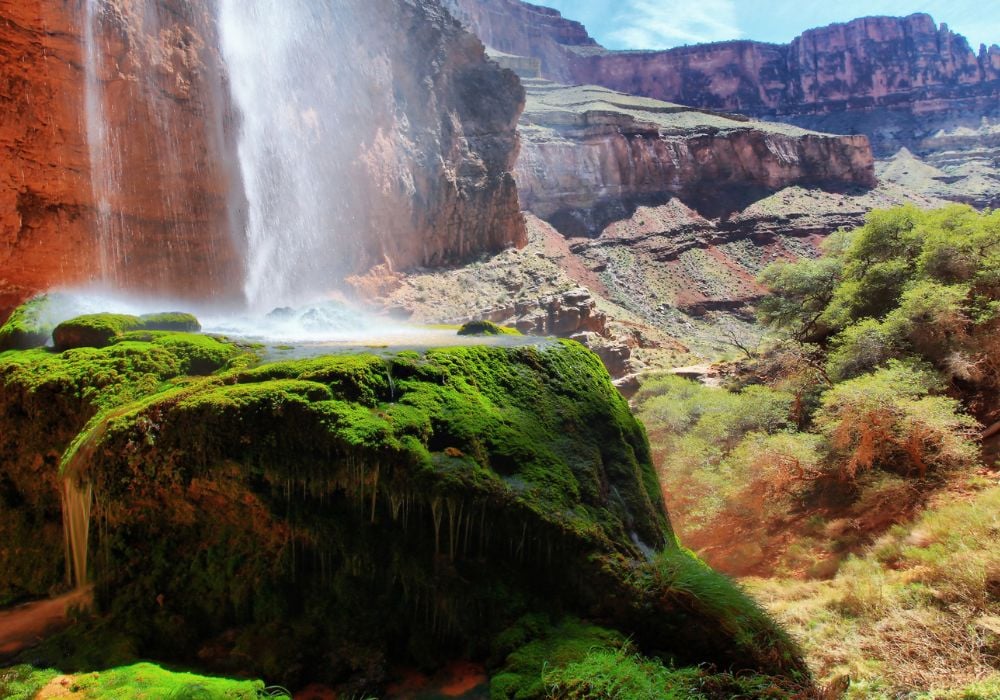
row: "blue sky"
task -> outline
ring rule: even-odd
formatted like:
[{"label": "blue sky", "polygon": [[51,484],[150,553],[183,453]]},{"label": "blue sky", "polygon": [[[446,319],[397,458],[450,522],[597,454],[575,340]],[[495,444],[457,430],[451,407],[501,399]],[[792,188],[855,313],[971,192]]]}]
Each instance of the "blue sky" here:
[{"label": "blue sky", "polygon": [[926,12],[968,38],[977,51],[980,43],[1000,43],[1000,0],[807,0],[529,0],[558,9],[567,17],[583,22],[598,41],[611,49],[666,48],[679,45],[742,38],[784,43],[809,28],[871,15],[904,15],[916,12]]}]

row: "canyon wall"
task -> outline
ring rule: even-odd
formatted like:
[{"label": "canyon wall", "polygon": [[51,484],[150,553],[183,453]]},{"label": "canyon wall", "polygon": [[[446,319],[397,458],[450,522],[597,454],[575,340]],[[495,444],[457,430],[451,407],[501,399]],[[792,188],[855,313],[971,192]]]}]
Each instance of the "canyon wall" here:
[{"label": "canyon wall", "polygon": [[508,53],[518,53],[542,59],[542,76],[559,82],[602,85],[619,91],[702,108],[730,111],[834,133],[864,133],[871,138],[877,155],[891,154],[903,146],[914,148],[935,131],[960,123],[975,127],[984,116],[1000,119],[1000,47],[995,45],[974,51],[965,38],[923,13],[902,17],[870,17],[810,30],[786,45],[747,41],[731,41],[654,51],[607,51],[597,46],[571,21],[556,14],[543,23],[526,24],[537,8],[517,0],[449,0],[458,7],[456,14],[488,44]]},{"label": "canyon wall", "polygon": [[790,186],[801,185],[838,190],[875,187],[874,159],[865,136],[832,136],[783,125],[773,124],[702,111],[620,93],[594,86],[571,87],[525,79],[529,97],[522,121],[523,150],[515,171],[523,206],[554,225],[567,236],[597,237],[610,222],[629,218],[639,205],[658,205],[676,197],[710,218],[727,217],[753,201]]},{"label": "canyon wall", "polygon": [[505,53],[520,56],[530,56],[540,60],[543,76],[556,81],[569,83],[572,79],[572,59],[578,52],[603,51],[581,23],[564,18],[558,10],[515,0],[442,0],[445,7],[488,46]]},{"label": "canyon wall", "polygon": [[[87,21],[87,0],[53,3],[40,0],[0,0],[0,203],[0,318],[22,299],[51,286],[103,282],[112,287],[206,299],[238,300],[242,294],[245,200],[237,166],[236,139],[240,118],[231,105],[225,67],[220,58],[214,5],[165,0],[96,0],[93,23]],[[330,239],[328,248],[342,249],[343,267],[331,272],[330,289],[342,283],[341,274],[384,264],[398,268],[452,263],[526,240],[511,169],[517,154],[516,124],[524,96],[515,76],[485,59],[482,43],[464,30],[433,0],[354,0],[336,10],[362,17],[372,42],[330,43],[345,71],[335,79],[354,83],[363,99],[353,106],[356,119],[341,126],[348,149],[342,164],[353,183],[349,192],[330,192],[330,198],[343,198],[345,219],[352,223],[349,240]]]},{"label": "canyon wall", "polygon": [[[95,103],[105,116],[103,138],[116,145],[101,180],[94,180],[88,143],[85,4],[79,1],[53,3],[40,0],[1,0],[0,9],[0,154],[0,316],[23,298],[56,284],[74,285],[99,281],[147,291],[181,291],[201,297],[231,296],[238,285],[240,263],[234,233],[239,225],[230,195],[235,186],[225,126],[224,78],[213,42],[213,25],[208,10],[186,3],[144,5],[128,0],[100,6],[95,17],[92,61],[97,66]],[[117,184],[103,193],[97,182],[113,181]]]}]

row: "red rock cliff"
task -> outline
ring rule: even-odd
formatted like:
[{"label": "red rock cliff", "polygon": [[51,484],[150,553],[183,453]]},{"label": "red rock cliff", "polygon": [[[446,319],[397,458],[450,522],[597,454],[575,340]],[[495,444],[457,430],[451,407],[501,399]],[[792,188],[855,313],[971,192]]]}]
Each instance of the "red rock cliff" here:
[{"label": "red rock cliff", "polygon": [[109,282],[129,288],[210,296],[231,294],[240,264],[232,236],[236,224],[228,202],[234,186],[223,125],[224,118],[223,81],[208,10],[185,3],[147,3],[125,0],[102,7],[95,22],[94,62],[99,68],[98,104],[106,117],[106,138],[117,146],[107,168],[117,173],[108,195],[104,227],[98,224],[98,202],[87,139],[86,96],[85,9],[81,1],[0,0],[0,200],[0,313],[27,296],[57,284],[81,284],[107,277]]},{"label": "red rock cliff", "polygon": [[449,0],[458,6],[457,15],[496,49],[541,58],[542,76],[559,82],[602,85],[619,91],[704,108],[734,112],[840,133],[867,133],[878,153],[894,153],[901,145],[914,146],[935,131],[961,123],[975,127],[983,116],[1000,117],[1000,46],[981,47],[977,54],[962,37],[923,13],[904,17],[870,17],[807,31],[788,45],[735,41],[684,47],[663,51],[614,52],[566,38],[569,20],[530,23],[532,7],[517,0]]}]

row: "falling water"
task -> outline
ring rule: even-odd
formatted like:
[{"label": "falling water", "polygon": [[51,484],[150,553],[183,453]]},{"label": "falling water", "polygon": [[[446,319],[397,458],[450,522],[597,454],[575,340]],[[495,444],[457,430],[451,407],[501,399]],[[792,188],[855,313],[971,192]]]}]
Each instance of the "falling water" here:
[{"label": "falling water", "polygon": [[332,8],[312,0],[220,0],[220,27],[222,52],[229,71],[232,94],[242,118],[238,149],[240,167],[248,202],[247,263],[244,293],[252,308],[262,309],[301,303],[332,287],[343,272],[346,251],[331,242],[344,239],[344,227],[349,227],[342,198],[346,150],[339,135],[346,104],[354,98],[338,75],[333,43],[351,41],[352,24],[345,8]]},{"label": "falling water", "polygon": [[61,486],[61,497],[67,570],[67,583],[79,589],[87,584],[87,563],[90,517],[93,493],[92,485],[88,482],[81,485],[73,475],[63,479]]},{"label": "falling water", "polygon": [[[191,2],[174,11],[155,1],[123,3],[112,0],[83,0],[84,121],[90,167],[100,285],[105,289],[190,294],[225,288],[230,241],[234,241],[235,203],[206,188],[229,182],[229,164],[226,159],[224,79],[212,53],[198,43],[212,21],[208,11]],[[228,248],[220,252],[218,242],[225,241]],[[192,278],[202,286],[192,291]]]},{"label": "falling water", "polygon": [[97,41],[102,4],[100,0],[85,0],[84,32],[85,84],[85,114],[87,141],[91,170],[91,187],[96,207],[96,229],[101,281],[110,286],[118,286],[119,259],[127,263],[121,244],[121,237],[115,235],[115,230],[124,227],[124,220],[115,222],[111,204],[112,193],[120,189],[119,185],[121,166],[120,152],[111,144],[109,124],[105,114],[101,52]]}]

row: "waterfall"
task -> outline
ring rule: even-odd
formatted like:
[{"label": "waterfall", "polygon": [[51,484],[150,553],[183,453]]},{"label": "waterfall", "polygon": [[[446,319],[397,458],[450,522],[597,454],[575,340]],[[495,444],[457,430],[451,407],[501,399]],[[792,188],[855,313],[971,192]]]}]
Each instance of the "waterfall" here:
[{"label": "waterfall", "polygon": [[[126,252],[121,245],[123,238],[114,232],[124,228],[124,220],[115,221],[116,214],[112,209],[111,199],[114,193],[119,191],[122,165],[119,151],[112,142],[109,124],[105,114],[104,102],[102,53],[98,44],[99,28],[103,0],[85,0],[84,28],[84,53],[85,67],[84,112],[88,151],[91,168],[91,188],[96,207],[96,229],[101,282],[112,287],[118,287],[119,259],[127,263]],[[119,210],[116,217],[122,217]]]},{"label": "waterfall", "polygon": [[247,226],[247,263],[244,291],[250,307],[261,310],[307,302],[335,286],[342,276],[347,252],[339,244],[350,226],[340,194],[344,191],[346,149],[340,134],[346,105],[357,99],[336,65],[334,42],[352,42],[355,25],[345,7],[333,8],[313,0],[221,0],[219,10],[221,48],[230,78],[233,100],[242,117],[237,152],[248,203]]},{"label": "waterfall", "polygon": [[88,482],[80,484],[74,475],[70,475],[61,480],[61,498],[64,533],[64,539],[67,567],[67,583],[79,590],[87,585],[87,564],[90,518],[93,493],[92,484]]},{"label": "waterfall", "polygon": [[[81,16],[83,43],[84,91],[83,116],[90,167],[91,196],[94,204],[99,286],[111,291],[135,291],[189,295],[225,289],[236,271],[226,267],[235,237],[235,203],[225,192],[232,170],[226,156],[224,77],[215,53],[200,42],[212,36],[214,20],[208,10],[196,3],[180,3],[174,8],[149,0],[125,3],[118,0],[83,0]],[[192,290],[192,279],[200,286]]]}]

